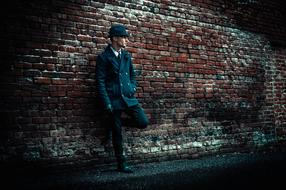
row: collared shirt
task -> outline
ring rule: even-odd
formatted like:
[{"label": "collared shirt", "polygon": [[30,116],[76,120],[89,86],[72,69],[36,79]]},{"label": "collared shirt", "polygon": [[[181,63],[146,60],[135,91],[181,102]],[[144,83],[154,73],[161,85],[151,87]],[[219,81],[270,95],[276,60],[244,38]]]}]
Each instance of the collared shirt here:
[{"label": "collared shirt", "polygon": [[118,51],[117,51],[111,46],[110,45],[111,49],[117,58],[119,55],[120,53],[121,55],[121,49]]}]

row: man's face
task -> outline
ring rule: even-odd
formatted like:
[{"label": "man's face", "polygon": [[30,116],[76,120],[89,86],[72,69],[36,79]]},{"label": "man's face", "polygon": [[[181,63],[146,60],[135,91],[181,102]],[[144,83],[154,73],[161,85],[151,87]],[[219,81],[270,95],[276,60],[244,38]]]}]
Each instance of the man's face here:
[{"label": "man's face", "polygon": [[113,40],[119,48],[125,48],[128,42],[128,38],[124,36],[125,37],[113,37]]}]

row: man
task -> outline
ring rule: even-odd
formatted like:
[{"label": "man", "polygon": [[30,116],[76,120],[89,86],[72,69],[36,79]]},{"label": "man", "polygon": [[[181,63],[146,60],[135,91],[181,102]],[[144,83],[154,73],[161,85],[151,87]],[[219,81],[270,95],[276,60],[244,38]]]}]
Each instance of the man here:
[{"label": "man", "polygon": [[115,24],[109,29],[109,37],[111,42],[101,54],[97,57],[96,66],[96,80],[99,97],[103,104],[104,109],[108,117],[111,126],[105,126],[110,128],[112,132],[112,141],[118,165],[117,169],[121,172],[130,173],[134,172],[127,166],[123,148],[122,125],[122,120],[121,116],[124,111],[131,118],[127,123],[131,126],[143,129],[147,127],[149,121],[134,95],[136,91],[137,85],[135,78],[135,74],[130,54],[124,50],[127,44],[129,35],[124,25]]}]

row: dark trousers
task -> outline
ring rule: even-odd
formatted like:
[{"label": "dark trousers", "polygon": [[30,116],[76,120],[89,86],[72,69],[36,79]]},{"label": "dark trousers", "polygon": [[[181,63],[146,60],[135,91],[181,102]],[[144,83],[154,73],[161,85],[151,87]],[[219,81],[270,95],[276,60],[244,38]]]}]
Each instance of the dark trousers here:
[{"label": "dark trousers", "polygon": [[[123,142],[122,129],[122,125],[128,127],[133,127],[142,129],[146,128],[149,123],[149,121],[142,108],[138,105],[123,109],[125,110],[114,110],[113,114],[109,114],[108,119],[109,126],[106,126],[107,131],[107,135],[109,135],[111,131],[112,133],[112,141],[116,158],[117,158],[118,162],[123,162],[125,158],[123,154]],[[123,112],[127,114],[128,118],[122,118],[122,114]]]}]

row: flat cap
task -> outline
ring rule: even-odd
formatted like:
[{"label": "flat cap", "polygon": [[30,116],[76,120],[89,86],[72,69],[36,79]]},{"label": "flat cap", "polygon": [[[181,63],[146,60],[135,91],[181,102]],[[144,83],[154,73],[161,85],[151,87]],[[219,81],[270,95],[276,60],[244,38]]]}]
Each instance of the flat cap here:
[{"label": "flat cap", "polygon": [[126,37],[129,37],[129,35],[127,31],[126,32],[126,27],[123,25],[119,24],[115,24],[113,25],[112,25],[109,31],[109,36],[107,37],[112,37],[117,36],[124,37],[122,36]]}]

